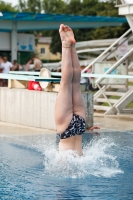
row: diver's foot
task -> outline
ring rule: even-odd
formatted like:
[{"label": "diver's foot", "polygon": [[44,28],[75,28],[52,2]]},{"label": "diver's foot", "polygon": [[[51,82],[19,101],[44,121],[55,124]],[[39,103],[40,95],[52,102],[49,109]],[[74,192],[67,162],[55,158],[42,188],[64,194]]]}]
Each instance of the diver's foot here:
[{"label": "diver's foot", "polygon": [[74,39],[74,34],[72,30],[69,26],[65,25],[64,26],[64,30],[67,36],[73,45],[74,44],[76,43],[75,37]]},{"label": "diver's foot", "polygon": [[59,31],[61,40],[62,42],[62,46],[66,48],[70,48],[72,44],[71,40],[69,39],[71,38],[68,38],[64,30],[65,26],[66,25],[62,24],[61,23]]},{"label": "diver's foot", "polygon": [[74,38],[74,35],[72,29],[70,27],[63,24],[61,24],[60,27],[59,31],[61,40],[63,45],[63,47],[69,48],[69,47],[73,46],[76,42]]}]

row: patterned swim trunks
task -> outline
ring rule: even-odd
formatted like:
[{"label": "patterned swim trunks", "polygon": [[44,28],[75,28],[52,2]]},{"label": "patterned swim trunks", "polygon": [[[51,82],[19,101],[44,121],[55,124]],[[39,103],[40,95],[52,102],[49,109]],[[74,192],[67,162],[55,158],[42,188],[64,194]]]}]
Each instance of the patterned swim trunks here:
[{"label": "patterned swim trunks", "polygon": [[60,139],[65,139],[69,137],[75,136],[76,135],[80,135],[84,133],[86,128],[85,120],[81,117],[79,115],[73,114],[73,117],[68,127],[63,133],[59,134]]}]

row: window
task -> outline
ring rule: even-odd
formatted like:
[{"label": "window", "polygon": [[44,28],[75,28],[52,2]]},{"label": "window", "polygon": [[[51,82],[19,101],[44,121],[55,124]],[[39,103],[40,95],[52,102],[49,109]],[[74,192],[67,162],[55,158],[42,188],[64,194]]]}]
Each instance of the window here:
[{"label": "window", "polygon": [[40,48],[40,52],[41,54],[45,54],[45,48]]}]

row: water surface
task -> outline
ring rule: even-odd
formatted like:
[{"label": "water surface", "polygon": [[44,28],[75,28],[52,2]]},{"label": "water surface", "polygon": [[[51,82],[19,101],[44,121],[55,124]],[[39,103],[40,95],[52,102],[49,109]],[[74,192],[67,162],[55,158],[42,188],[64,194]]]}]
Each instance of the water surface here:
[{"label": "water surface", "polygon": [[122,132],[117,131],[117,132],[102,132],[99,137],[91,135],[87,133],[83,135],[83,154],[82,158],[70,151],[63,153],[58,153],[58,140],[54,134],[46,134],[38,136],[37,135],[25,136],[12,136],[0,135],[0,199],[4,200],[9,199],[13,200],[19,199],[26,200],[24,199],[32,200],[36,199],[68,200],[123,200],[133,200],[133,131],[126,131]]}]

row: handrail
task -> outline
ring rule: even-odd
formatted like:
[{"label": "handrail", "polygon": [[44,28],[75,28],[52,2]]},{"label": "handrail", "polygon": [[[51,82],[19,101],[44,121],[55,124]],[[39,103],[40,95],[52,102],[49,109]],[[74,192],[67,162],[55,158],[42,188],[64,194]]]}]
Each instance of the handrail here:
[{"label": "handrail", "polygon": [[115,51],[126,41],[133,35],[133,33],[132,33],[127,37],[119,44],[117,45],[119,46],[114,47],[114,48],[103,60],[107,59],[109,55],[110,55]]},{"label": "handrail", "polygon": [[[20,71],[21,72],[17,71],[13,71],[9,72],[9,74],[4,74],[0,73],[0,78],[7,78],[12,79],[16,77],[20,78],[18,77],[34,78],[42,78],[40,79],[44,78],[45,79],[46,77],[39,76],[39,73],[40,72],[25,72],[23,73]],[[131,75],[119,75],[115,74],[117,75],[112,74],[114,75],[110,74],[93,74],[87,73],[83,73],[82,72],[81,77],[87,78],[92,77],[97,78],[101,77],[106,78],[112,78],[110,79],[114,78],[129,79],[133,79],[133,76]],[[51,72],[51,76],[53,76],[49,78],[57,77],[61,77],[62,75],[62,73],[58,72]],[[38,76],[34,76],[34,75],[38,75]],[[30,76],[27,76],[28,75]]]},{"label": "handrail", "polygon": [[103,52],[101,53],[103,54],[101,54],[94,60],[84,69],[83,69],[81,73],[85,72],[88,68],[89,68],[96,62],[104,55],[113,47],[123,38],[129,33],[133,30],[131,28],[127,31],[118,39],[110,46]]},{"label": "handrail", "polygon": [[[118,65],[119,67],[119,63],[120,64],[133,52],[133,48],[129,51],[119,60],[108,70],[103,74],[108,74],[114,70]],[[94,82],[97,84],[98,84],[105,78],[101,77]]]}]

